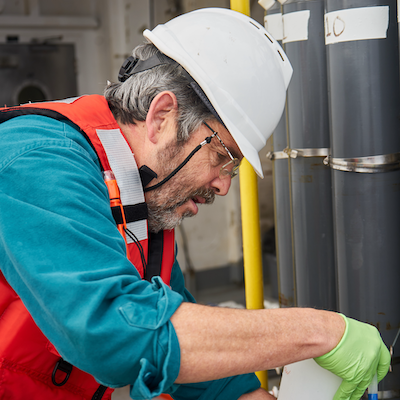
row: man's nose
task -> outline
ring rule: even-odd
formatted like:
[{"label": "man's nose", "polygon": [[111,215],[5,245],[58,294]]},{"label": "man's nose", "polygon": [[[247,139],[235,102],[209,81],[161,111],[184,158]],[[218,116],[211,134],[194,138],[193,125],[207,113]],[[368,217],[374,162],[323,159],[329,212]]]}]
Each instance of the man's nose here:
[{"label": "man's nose", "polygon": [[214,190],[216,195],[224,196],[227,194],[231,185],[231,179],[228,175],[228,177],[221,178],[218,176],[211,182],[211,186]]}]

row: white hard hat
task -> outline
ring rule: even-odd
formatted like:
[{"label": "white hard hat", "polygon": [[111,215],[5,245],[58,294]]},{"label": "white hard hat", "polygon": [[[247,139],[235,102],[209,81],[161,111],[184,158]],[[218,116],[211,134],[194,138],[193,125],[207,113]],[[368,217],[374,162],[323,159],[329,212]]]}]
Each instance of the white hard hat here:
[{"label": "white hard hat", "polygon": [[179,16],[164,24],[156,26],[152,31],[145,30],[143,35],[155,45],[160,51],[180,64],[194,79],[205,93],[237,144],[244,156],[253,167],[258,175],[264,177],[258,153],[265,145],[267,140],[277,126],[284,108],[287,87],[292,75],[292,67],[281,47],[265,29],[262,25],[245,15],[228,9],[218,8],[204,8]]}]

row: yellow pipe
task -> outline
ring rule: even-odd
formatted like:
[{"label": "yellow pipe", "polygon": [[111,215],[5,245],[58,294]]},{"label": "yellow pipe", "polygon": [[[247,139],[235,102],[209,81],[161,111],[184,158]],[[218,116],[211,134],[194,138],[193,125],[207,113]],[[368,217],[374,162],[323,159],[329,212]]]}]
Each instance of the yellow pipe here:
[{"label": "yellow pipe", "polygon": [[[259,219],[258,186],[257,177],[252,167],[248,161],[243,159],[240,169],[240,187],[241,205],[244,267],[246,304],[246,309],[264,309],[263,278],[260,226]],[[250,4],[249,0],[230,0],[231,9],[250,16]],[[263,388],[268,390],[268,378],[267,371],[258,371],[256,374]]]},{"label": "yellow pipe", "polygon": [[240,12],[248,16],[250,16],[250,1],[246,0],[230,0],[230,5],[232,10]]},{"label": "yellow pipe", "polygon": [[264,309],[263,278],[260,231],[259,217],[258,186],[257,177],[252,167],[248,161],[243,159],[240,169],[240,186],[241,202],[242,224],[243,248],[245,278],[246,300],[246,307],[249,309]]},{"label": "yellow pipe", "polygon": [[[240,194],[241,198],[242,230],[244,267],[246,309],[264,309],[263,278],[261,247],[261,240],[259,218],[258,187],[257,177],[250,163],[244,158],[240,167]],[[256,374],[261,383],[261,387],[268,390],[268,376],[267,371],[257,371]]]}]

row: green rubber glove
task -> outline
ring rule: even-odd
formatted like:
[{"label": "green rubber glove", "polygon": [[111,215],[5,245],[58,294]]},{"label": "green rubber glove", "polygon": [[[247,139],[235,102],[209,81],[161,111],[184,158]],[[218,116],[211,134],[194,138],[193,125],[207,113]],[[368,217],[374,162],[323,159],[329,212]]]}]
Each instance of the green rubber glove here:
[{"label": "green rubber glove", "polygon": [[388,372],[391,359],[389,351],[382,340],[378,330],[371,325],[348,318],[341,314],[346,322],[346,327],[344,335],[338,345],[328,353],[314,359],[320,366],[332,372],[344,379],[332,400],[359,400],[371,382],[375,373],[377,373],[378,381],[382,380]]}]

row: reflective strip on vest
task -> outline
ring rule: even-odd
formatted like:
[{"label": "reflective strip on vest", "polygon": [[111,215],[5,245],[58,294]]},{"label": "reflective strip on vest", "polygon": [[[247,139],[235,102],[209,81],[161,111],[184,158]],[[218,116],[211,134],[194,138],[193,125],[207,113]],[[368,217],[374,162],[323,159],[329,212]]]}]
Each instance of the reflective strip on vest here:
[{"label": "reflective strip on vest", "polygon": [[[120,192],[120,196],[123,206],[142,203],[145,201],[139,173],[137,165],[131,150],[128,144],[119,129],[104,130],[102,129],[96,129],[96,132],[105,150],[111,168],[117,181]],[[139,241],[144,240],[148,238],[147,231],[147,220],[132,222],[127,223],[127,228],[135,234]],[[133,243],[133,240],[127,235],[127,244]]]}]

